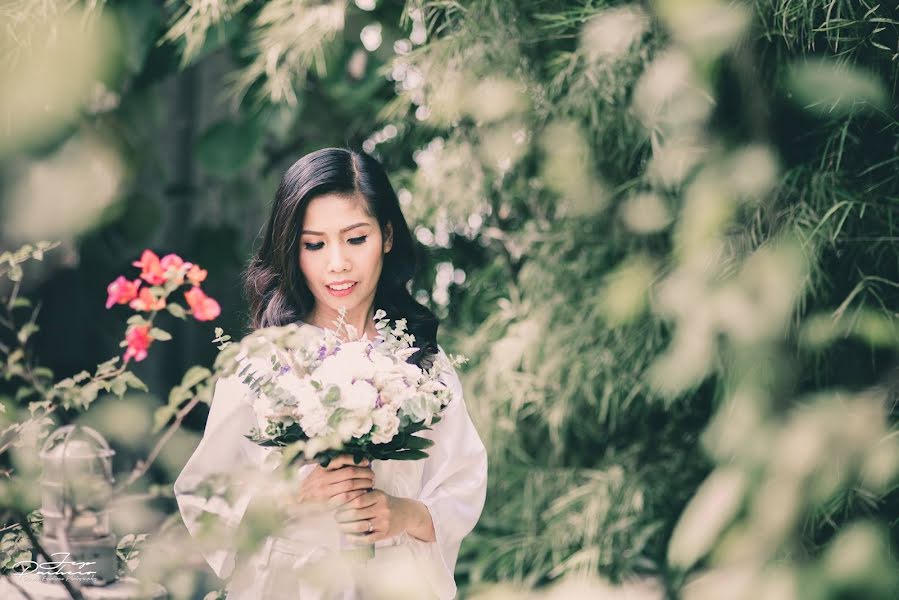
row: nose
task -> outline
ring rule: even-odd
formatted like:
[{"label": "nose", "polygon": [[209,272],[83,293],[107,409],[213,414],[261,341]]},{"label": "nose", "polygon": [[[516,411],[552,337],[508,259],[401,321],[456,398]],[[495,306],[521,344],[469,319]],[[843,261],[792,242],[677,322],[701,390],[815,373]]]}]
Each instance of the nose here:
[{"label": "nose", "polygon": [[349,262],[340,244],[332,244],[329,254],[328,269],[332,272],[341,272],[349,270]]}]

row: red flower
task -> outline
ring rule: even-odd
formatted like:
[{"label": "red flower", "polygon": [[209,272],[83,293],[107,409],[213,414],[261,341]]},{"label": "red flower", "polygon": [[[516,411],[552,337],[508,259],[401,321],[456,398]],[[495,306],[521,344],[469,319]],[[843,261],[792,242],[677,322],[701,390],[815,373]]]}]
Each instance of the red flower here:
[{"label": "red flower", "polygon": [[149,324],[141,326],[134,326],[128,329],[126,336],[127,349],[124,356],[124,362],[127,363],[133,357],[137,363],[143,360],[147,357],[147,350],[152,342],[152,339],[149,334],[150,328]]},{"label": "red flower", "polygon": [[138,297],[130,302],[130,307],[135,310],[148,312],[153,311],[162,310],[166,304],[165,300],[156,298],[148,287],[141,289]]},{"label": "red flower", "polygon": [[162,285],[165,281],[165,271],[157,255],[148,249],[143,252],[140,260],[131,264],[142,269],[140,276],[141,278],[152,285]]},{"label": "red flower", "polygon": [[195,286],[199,286],[207,277],[207,271],[200,268],[199,265],[192,264],[186,274],[188,280]]},{"label": "red flower", "polygon": [[200,321],[209,321],[214,319],[220,315],[221,310],[219,305],[216,301],[205,294],[200,287],[195,286],[185,293],[185,298],[192,311],[195,318]]},{"label": "red flower", "polygon": [[137,296],[138,289],[142,282],[138,279],[132,282],[127,280],[124,276],[120,276],[107,286],[108,298],[105,306],[108,309],[115,304],[127,304]]}]

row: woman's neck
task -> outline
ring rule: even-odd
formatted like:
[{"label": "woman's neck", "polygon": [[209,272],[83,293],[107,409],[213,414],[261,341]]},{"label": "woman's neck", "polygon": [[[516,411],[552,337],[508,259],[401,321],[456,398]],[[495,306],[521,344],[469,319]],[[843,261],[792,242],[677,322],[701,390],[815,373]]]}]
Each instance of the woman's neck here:
[{"label": "woman's neck", "polygon": [[[347,314],[344,323],[353,326],[360,335],[367,335],[370,340],[378,335],[373,319],[373,310],[370,306],[363,317],[356,315]],[[325,329],[336,330],[335,322],[339,320],[339,316],[336,312],[332,315],[323,315],[317,312],[314,308],[307,317],[305,321],[310,324]]]}]

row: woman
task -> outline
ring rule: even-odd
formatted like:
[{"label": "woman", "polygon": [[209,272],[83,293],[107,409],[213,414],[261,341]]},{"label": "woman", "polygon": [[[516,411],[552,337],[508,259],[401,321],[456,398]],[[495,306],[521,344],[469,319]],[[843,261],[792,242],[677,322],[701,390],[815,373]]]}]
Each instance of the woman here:
[{"label": "woman", "polygon": [[[327,594],[313,584],[282,584],[283,578],[311,564],[327,564],[329,553],[340,547],[339,538],[327,532],[329,527],[356,542],[374,543],[377,554],[371,562],[408,559],[425,578],[430,595],[442,600],[455,597],[454,568],[462,539],[473,529],[484,505],[487,471],[486,452],[466,410],[458,376],[454,371],[443,379],[454,395],[442,418],[425,436],[435,441],[426,459],[414,461],[376,461],[356,465],[344,455],[326,467],[304,465],[298,474],[299,484],[291,500],[305,515],[288,533],[268,537],[262,549],[245,562],[231,547],[201,549],[212,569],[223,579],[233,574],[229,600],[286,598],[365,597],[352,582],[330,587]],[[407,288],[417,267],[415,247],[395,194],[381,165],[366,153],[329,147],[304,156],[288,169],[279,186],[260,249],[246,270],[245,281],[253,328],[299,323],[303,327],[331,329],[341,307],[346,308],[346,322],[375,340],[374,311],[384,309],[391,320],[405,318],[419,350],[408,361],[424,367],[443,350],[436,342],[438,323],[433,313],[412,298]],[[218,381],[202,440],[175,483],[175,493],[184,522],[192,535],[199,535],[202,513],[212,513],[227,531],[235,531],[258,489],[246,484],[232,503],[204,499],[193,492],[204,479],[247,467],[260,471],[272,469],[271,452],[243,437],[255,423],[248,388],[234,376]],[[301,508],[325,505],[327,512],[303,512]]]}]

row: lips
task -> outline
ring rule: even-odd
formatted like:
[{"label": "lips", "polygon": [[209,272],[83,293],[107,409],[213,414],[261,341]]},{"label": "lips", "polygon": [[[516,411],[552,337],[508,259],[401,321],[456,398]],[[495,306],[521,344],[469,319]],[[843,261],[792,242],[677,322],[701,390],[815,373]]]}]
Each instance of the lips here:
[{"label": "lips", "polygon": [[[342,282],[339,284],[336,283],[332,284],[327,284],[326,287],[330,295],[339,297],[349,295],[355,288],[358,282]],[[343,289],[336,289],[330,286],[333,285],[350,285],[350,287]]]}]

